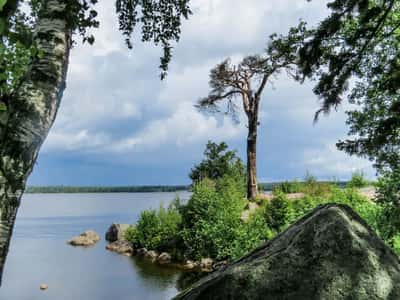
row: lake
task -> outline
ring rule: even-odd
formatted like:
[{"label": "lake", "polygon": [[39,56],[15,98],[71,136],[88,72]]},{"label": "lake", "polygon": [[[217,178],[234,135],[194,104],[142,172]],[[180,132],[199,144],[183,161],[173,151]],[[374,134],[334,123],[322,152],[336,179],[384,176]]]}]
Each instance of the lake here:
[{"label": "lake", "polygon": [[[168,205],[178,194],[183,201],[191,195],[187,191],[177,193],[116,193],[94,194],[24,194],[18,214],[4,272],[0,295],[0,300],[34,300],[38,299],[77,300],[99,300],[103,299],[134,300],[152,300],[169,299],[178,293],[177,281],[182,272],[177,270],[162,268],[146,262],[107,251],[104,234],[111,223],[134,223],[138,218],[142,210],[159,207],[161,203]],[[65,241],[89,228],[94,230],[103,238],[94,247],[88,248],[71,247]],[[38,290],[41,283],[48,284],[49,288],[45,291]]]}]

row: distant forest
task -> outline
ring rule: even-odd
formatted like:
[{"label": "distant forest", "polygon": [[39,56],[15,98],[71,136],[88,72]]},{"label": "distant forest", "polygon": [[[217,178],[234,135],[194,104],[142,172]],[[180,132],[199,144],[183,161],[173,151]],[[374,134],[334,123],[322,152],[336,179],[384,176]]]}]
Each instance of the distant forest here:
[{"label": "distant forest", "polygon": [[[135,193],[158,192],[167,192],[190,191],[192,187],[189,185],[146,185],[142,186],[28,186],[25,192],[28,193]],[[273,191],[276,187],[280,186],[285,182],[273,182],[269,183],[259,183],[259,189],[263,191]],[[344,181],[336,182],[334,183],[344,188],[347,182]],[[328,181],[325,183],[333,183]]]},{"label": "distant forest", "polygon": [[185,191],[191,188],[187,185],[165,186],[157,185],[150,185],[146,186],[28,186],[25,193],[128,193],[151,192],[170,192]]}]

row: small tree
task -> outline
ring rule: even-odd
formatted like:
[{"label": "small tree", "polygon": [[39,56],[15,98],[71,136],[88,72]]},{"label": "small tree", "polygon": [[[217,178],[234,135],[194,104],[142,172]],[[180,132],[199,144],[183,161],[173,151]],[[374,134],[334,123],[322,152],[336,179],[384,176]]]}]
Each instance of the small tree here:
[{"label": "small tree", "polygon": [[236,151],[228,150],[228,146],[224,141],[219,144],[209,141],[208,140],[204,154],[205,158],[197,165],[191,169],[189,176],[194,184],[206,178],[211,179],[215,181],[221,178],[225,175],[228,175],[234,177],[238,177],[239,182],[245,175],[245,170],[241,159],[236,155]]},{"label": "small tree", "polygon": [[230,115],[238,122],[238,112],[240,107],[236,101],[239,98],[247,119],[248,134],[247,139],[247,197],[250,199],[256,197],[258,190],[257,185],[256,156],[257,134],[257,128],[259,124],[259,109],[261,100],[261,96],[267,84],[272,78],[283,70],[285,70],[292,74],[292,67],[296,59],[296,47],[300,39],[304,38],[304,34],[298,34],[304,31],[304,23],[297,28],[292,29],[287,37],[277,39],[275,34],[270,37],[270,42],[265,55],[256,55],[245,57],[239,64],[233,64],[230,59],[227,59],[212,69],[210,73],[210,86],[211,90],[208,96],[199,100],[196,106],[202,110],[206,110],[213,113],[221,111],[220,104],[225,103],[227,107],[225,113]]}]

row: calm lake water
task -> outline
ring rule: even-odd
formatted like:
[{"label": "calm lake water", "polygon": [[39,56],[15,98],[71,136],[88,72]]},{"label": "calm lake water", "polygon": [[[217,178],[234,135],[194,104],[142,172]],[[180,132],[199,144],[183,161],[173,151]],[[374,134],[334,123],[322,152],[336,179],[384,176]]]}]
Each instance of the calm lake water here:
[{"label": "calm lake water", "polygon": [[[40,299],[63,300],[100,300],[104,299],[127,300],[152,300],[169,299],[178,293],[177,281],[181,273],[177,270],[161,268],[154,265],[105,250],[104,234],[111,223],[134,223],[143,209],[158,208],[160,203],[169,204],[175,197],[177,193],[108,193],[106,194],[28,194],[24,196],[18,214],[0,290],[0,300],[33,300]],[[66,240],[88,229],[93,229],[102,237],[101,241],[91,248],[78,248],[66,244]],[[39,285],[43,283],[48,284],[50,289],[40,292]],[[190,194],[186,192],[179,192],[181,199],[187,199]]]}]

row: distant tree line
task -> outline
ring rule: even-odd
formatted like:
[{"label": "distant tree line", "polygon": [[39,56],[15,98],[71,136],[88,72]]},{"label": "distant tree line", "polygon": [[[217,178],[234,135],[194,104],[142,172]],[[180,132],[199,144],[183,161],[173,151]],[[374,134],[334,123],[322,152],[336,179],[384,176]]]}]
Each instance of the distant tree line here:
[{"label": "distant tree line", "polygon": [[187,185],[161,186],[163,185],[148,185],[144,186],[28,186],[25,193],[127,193],[150,192],[171,192],[184,191],[189,190],[189,186]]},{"label": "distant tree line", "polygon": [[[26,193],[95,193],[131,193],[166,192],[191,191],[191,186],[187,185],[177,185],[167,186],[157,185],[135,186],[64,186],[27,186]],[[272,191],[276,189],[285,184],[285,182],[271,182],[267,183],[259,183],[258,187],[260,191]],[[337,185],[341,188],[345,187],[347,183],[346,181],[341,181],[339,182],[334,182]],[[333,182],[327,182],[320,182],[323,183],[334,183]]]}]

